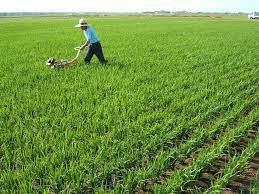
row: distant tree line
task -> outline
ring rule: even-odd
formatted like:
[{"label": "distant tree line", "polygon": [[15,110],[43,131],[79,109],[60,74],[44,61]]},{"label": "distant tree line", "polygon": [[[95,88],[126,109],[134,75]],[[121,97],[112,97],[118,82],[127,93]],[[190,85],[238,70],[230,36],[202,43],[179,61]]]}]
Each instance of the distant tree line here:
[{"label": "distant tree line", "polygon": [[247,13],[242,12],[236,13],[232,13],[224,12],[226,13],[212,12],[196,12],[178,11],[170,11],[161,10],[157,11],[148,11],[140,13],[129,13],[119,12],[121,13],[116,12],[112,13],[114,12],[0,12],[0,17],[10,17],[29,16],[76,16],[86,14],[93,15],[116,14],[130,14],[128,15],[135,14],[242,14],[240,15],[247,14]]},{"label": "distant tree line", "polygon": [[0,16],[57,16],[61,15],[59,16],[66,15],[78,15],[78,13],[74,13],[62,12],[0,12]]}]

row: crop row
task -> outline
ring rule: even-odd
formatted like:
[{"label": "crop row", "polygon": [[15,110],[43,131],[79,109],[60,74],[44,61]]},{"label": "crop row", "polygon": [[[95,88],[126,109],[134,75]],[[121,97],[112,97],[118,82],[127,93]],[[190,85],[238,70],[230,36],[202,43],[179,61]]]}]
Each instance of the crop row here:
[{"label": "crop row", "polygon": [[[242,174],[242,172],[246,170],[246,167],[248,167],[250,171],[250,174],[252,170],[252,175],[248,176],[246,175],[242,178],[244,179],[240,178],[239,181],[241,180],[239,187],[238,184],[234,191],[242,192],[242,190],[245,190],[249,192],[252,188],[253,180],[256,180],[256,171],[259,167],[258,160],[253,162],[258,162],[256,163],[252,163],[249,168],[250,161],[252,160],[256,150],[258,150],[259,141],[259,137],[257,132],[257,137],[255,141],[250,144],[249,145],[242,153],[241,155],[232,158],[229,162],[224,170],[220,173],[219,174],[217,180],[214,180],[211,186],[207,191],[207,194],[212,192],[215,193],[221,193],[224,187],[228,184],[230,184],[230,188],[232,187],[233,189],[233,183],[231,187],[231,182],[236,179],[235,178],[238,174]],[[246,184],[249,183],[246,187],[242,184],[242,180]],[[258,128],[258,124],[256,127]],[[249,181],[251,182],[246,182]]]},{"label": "crop row", "polygon": [[[206,145],[210,143],[210,141],[216,138],[217,140],[220,136],[218,135],[225,130],[233,127],[238,124],[238,120],[242,118],[246,112],[251,110],[254,106],[254,105],[258,103],[258,99],[251,100],[254,98],[249,98],[246,102],[242,102],[231,110],[225,115],[222,115],[222,117],[216,121],[213,125],[208,128],[197,128],[192,134],[191,139],[187,140],[181,144],[175,146],[177,147],[173,147],[167,151],[163,151],[157,155],[157,157],[153,164],[148,168],[143,171],[137,172],[139,173],[134,172],[134,179],[137,183],[137,181],[142,182],[141,180],[146,180],[152,178],[151,180],[155,180],[160,176],[157,176],[163,172],[168,172],[169,169],[173,169],[175,163],[180,160],[184,160],[184,158],[194,152],[201,151],[200,146],[202,148]],[[150,180],[147,181],[150,182]]]},{"label": "crop row", "polygon": [[173,192],[177,190],[183,186],[186,180],[192,180],[205,168],[209,165],[225,151],[236,141],[241,137],[245,135],[247,131],[253,126],[258,117],[258,110],[253,109],[247,117],[241,119],[239,126],[228,130],[219,140],[219,141],[212,145],[202,151],[194,161],[191,166],[189,166],[173,174],[164,184],[160,185],[155,185],[154,189],[156,193],[157,192],[165,192],[163,193]]}]

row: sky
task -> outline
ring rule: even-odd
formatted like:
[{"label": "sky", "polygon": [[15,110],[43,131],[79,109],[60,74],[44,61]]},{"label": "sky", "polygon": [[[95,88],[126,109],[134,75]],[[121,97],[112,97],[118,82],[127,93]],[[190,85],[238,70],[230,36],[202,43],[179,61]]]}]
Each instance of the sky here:
[{"label": "sky", "polygon": [[178,11],[207,12],[246,12],[259,11],[259,0],[1,0],[0,5],[0,12],[65,12],[133,12],[152,11],[159,10]]}]

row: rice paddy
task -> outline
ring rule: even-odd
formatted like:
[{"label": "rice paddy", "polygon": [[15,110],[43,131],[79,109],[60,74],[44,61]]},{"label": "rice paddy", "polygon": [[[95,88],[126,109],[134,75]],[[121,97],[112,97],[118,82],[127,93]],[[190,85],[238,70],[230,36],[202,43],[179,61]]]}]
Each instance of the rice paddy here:
[{"label": "rice paddy", "polygon": [[95,57],[89,65],[84,64],[85,50],[80,57],[78,64],[70,68],[60,69],[50,69],[45,64],[47,57],[54,56],[58,59],[71,59],[77,54],[73,48],[83,43],[85,39],[81,30],[74,28],[79,18],[71,17],[0,18],[0,181],[0,193],[189,193],[258,192],[259,146],[259,110],[258,73],[259,23],[241,18],[183,17],[122,16],[104,17],[92,16],[87,18],[100,37],[105,56],[109,61],[108,65],[101,65]]}]

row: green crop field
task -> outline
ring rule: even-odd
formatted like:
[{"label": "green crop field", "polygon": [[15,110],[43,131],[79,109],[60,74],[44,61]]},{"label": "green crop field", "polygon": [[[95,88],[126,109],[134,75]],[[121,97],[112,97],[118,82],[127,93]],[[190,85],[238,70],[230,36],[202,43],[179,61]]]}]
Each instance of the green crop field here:
[{"label": "green crop field", "polygon": [[70,17],[0,18],[0,193],[184,193],[218,193],[229,190],[236,192],[250,190],[258,193],[258,181],[259,135],[258,131],[259,125],[259,22],[240,17],[188,17],[120,16],[102,17],[92,16],[86,18],[99,34],[106,58],[110,61],[108,65],[101,65],[95,57],[89,65],[84,64],[85,51],[80,56],[78,65],[64,69],[51,69],[45,65],[46,58],[53,56],[57,59],[72,59],[76,54],[74,48],[85,41],[82,31],[73,27],[80,18]]}]

